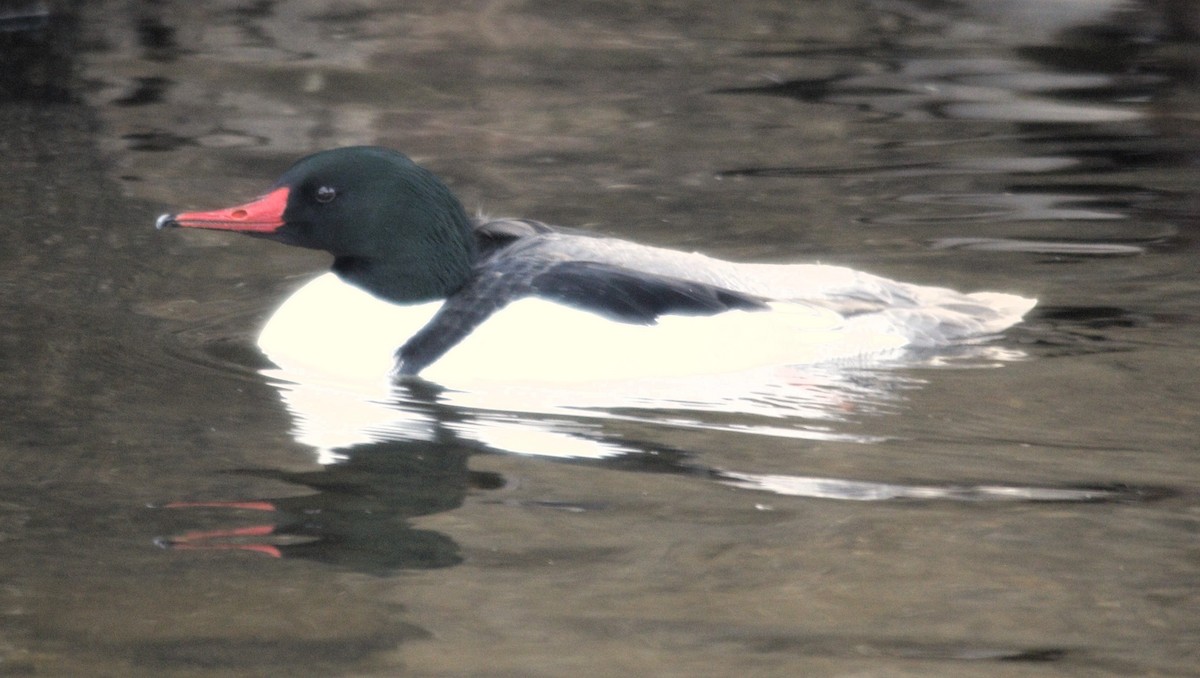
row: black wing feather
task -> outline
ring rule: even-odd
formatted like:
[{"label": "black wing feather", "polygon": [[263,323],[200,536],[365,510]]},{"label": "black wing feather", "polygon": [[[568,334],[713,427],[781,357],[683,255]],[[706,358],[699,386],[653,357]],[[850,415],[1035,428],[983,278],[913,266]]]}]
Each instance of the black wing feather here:
[{"label": "black wing feather", "polygon": [[658,276],[599,262],[512,258],[490,262],[465,286],[449,298],[429,322],[403,345],[397,353],[397,374],[404,376],[415,375],[438,359],[494,313],[517,299],[536,296],[599,314],[616,321],[634,324],[653,325],[661,315],[712,315],[731,310],[762,310],[768,307],[763,298],[711,285],[665,276]]},{"label": "black wing feather", "polygon": [[534,292],[538,296],[594,312],[617,321],[638,324],[654,324],[661,315],[686,315],[697,316],[712,315],[730,310],[761,310],[768,307],[762,298],[711,285],[671,277],[651,275],[603,263],[583,261],[569,261],[556,264],[530,281]]}]

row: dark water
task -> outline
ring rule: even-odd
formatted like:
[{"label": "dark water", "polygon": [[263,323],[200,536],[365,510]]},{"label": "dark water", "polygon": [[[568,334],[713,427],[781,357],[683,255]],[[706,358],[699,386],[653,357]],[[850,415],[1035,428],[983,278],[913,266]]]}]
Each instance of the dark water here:
[{"label": "dark water", "polygon": [[[1200,287],[1197,277],[1200,21],[1190,2],[878,2],[862,3],[384,3],[0,3],[0,362],[0,455],[0,675],[489,675],[946,675],[1195,675],[1200,658],[1199,439]],[[915,282],[1018,292],[1042,300],[1029,320],[980,352],[806,376],[806,398],[782,403],[754,394],[726,410],[670,402],[581,410],[461,405],[432,386],[399,390],[384,410],[401,418],[365,432],[352,421],[334,436],[285,406],[252,342],[259,325],[285,293],[327,264],[321,255],[218,234],[154,233],[153,217],[168,208],[213,207],[257,195],[290,160],[314,149],[369,142],[400,148],[447,179],[467,205],[751,261],[832,261]]]}]

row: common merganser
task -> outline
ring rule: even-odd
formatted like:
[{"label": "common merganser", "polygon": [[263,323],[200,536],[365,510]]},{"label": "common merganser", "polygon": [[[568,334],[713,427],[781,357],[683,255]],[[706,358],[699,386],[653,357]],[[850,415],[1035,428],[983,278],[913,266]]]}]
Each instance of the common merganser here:
[{"label": "common merganser", "polygon": [[464,372],[478,378],[528,378],[538,368],[548,379],[592,379],[710,373],[851,359],[912,347],[940,347],[991,336],[1018,322],[1037,300],[997,292],[964,293],[898,282],[836,265],[738,263],[606,237],[565,231],[534,220],[471,218],[444,183],[404,155],[386,148],[359,146],[321,151],[297,161],[264,196],[232,208],[161,215],[155,226],[236,231],[293,245],[331,252],[332,272],[318,277],[288,299],[265,326],[258,343],[275,363],[307,364],[326,372],[361,371],[441,381],[440,375]]}]

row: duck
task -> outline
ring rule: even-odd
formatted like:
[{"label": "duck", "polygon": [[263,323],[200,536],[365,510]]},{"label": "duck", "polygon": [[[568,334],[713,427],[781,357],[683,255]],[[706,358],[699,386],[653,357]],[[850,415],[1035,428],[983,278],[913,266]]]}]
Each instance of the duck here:
[{"label": "duck", "polygon": [[379,375],[388,380],[440,380],[458,376],[494,380],[534,378],[599,380],[727,373],[783,366],[853,363],[899,352],[987,341],[1020,321],[1037,300],[1002,292],[961,293],[947,288],[910,284],[831,264],[737,262],[554,226],[533,219],[471,216],[443,181],[399,151],[375,146],[352,146],[320,151],[297,160],[261,197],[226,209],[164,213],[155,227],[230,231],[330,253],[332,266],[289,296],[270,317],[258,337],[258,346],[273,363],[310,375]]}]

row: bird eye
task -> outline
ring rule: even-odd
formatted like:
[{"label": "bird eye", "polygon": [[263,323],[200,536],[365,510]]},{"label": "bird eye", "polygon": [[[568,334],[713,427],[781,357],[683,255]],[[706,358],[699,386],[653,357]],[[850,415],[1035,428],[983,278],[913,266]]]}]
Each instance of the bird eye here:
[{"label": "bird eye", "polygon": [[321,186],[316,190],[315,197],[318,203],[329,203],[336,197],[337,191],[333,187],[327,186]]}]

